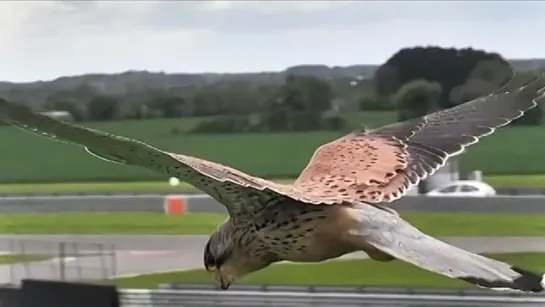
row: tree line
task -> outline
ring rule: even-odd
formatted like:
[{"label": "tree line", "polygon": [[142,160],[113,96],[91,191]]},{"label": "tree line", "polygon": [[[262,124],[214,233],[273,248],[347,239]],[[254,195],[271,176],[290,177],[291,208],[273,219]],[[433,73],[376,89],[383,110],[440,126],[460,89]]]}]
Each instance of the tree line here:
[{"label": "tree line", "polygon": [[[498,54],[470,48],[461,49],[433,47],[404,48],[392,55],[376,72],[372,79],[358,78],[337,78],[327,79],[301,75],[287,75],[283,83],[255,84],[244,82],[219,82],[208,85],[163,89],[151,88],[124,95],[102,95],[89,86],[80,86],[72,90],[61,91],[47,97],[41,111],[62,110],[70,112],[76,121],[107,121],[129,119],[174,118],[202,116],[214,116],[213,120],[205,121],[195,128],[194,133],[289,131],[322,130],[338,130],[344,128],[343,113],[349,112],[385,110],[397,111],[399,121],[416,117],[441,109],[448,108],[496,90],[508,81],[512,74],[512,69],[508,62]],[[541,108],[536,108],[515,123],[527,125],[540,125],[542,118]],[[527,77],[537,72],[527,71]]]}]

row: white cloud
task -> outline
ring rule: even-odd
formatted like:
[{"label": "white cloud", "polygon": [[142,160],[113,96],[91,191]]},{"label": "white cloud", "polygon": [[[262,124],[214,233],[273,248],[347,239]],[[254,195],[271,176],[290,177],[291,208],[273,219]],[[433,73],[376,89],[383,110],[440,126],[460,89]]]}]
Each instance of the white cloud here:
[{"label": "white cloud", "polygon": [[95,72],[113,73],[132,69],[162,70],[172,72],[279,70],[291,65],[306,63],[336,65],[345,65],[361,63],[380,63],[402,47],[426,44],[461,47],[470,46],[499,52],[508,57],[545,57],[541,30],[545,28],[545,2],[466,2],[426,1],[419,2],[369,1],[195,1],[23,1],[0,3],[0,79],[17,81],[55,78],[59,76]]},{"label": "white cloud", "polygon": [[212,1],[202,1],[200,4],[200,9],[205,10],[231,10],[236,9],[251,10],[255,12],[274,13],[294,11],[301,12],[307,12],[328,10],[333,8],[356,4],[360,4],[363,2],[357,1],[313,1],[309,0],[305,1],[272,1],[268,0],[264,1],[239,1],[217,0]]}]

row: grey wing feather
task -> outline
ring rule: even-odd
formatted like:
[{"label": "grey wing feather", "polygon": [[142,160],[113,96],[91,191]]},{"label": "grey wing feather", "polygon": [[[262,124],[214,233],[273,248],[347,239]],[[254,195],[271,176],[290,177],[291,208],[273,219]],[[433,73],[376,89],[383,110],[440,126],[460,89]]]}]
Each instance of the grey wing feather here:
[{"label": "grey wing feather", "polygon": [[540,292],[544,291],[543,273],[536,273],[502,262],[463,250],[425,234],[398,216],[372,206],[363,206],[358,210],[359,222],[359,228],[351,232],[360,238],[365,244],[369,244],[394,257],[422,268],[446,276],[462,280],[480,287],[496,290],[510,290],[516,292]]},{"label": "grey wing feather", "polygon": [[447,159],[460,153],[468,146],[477,143],[479,139],[494,132],[498,128],[504,126],[521,116],[540,102],[545,101],[544,91],[545,87],[545,74],[529,78],[521,75],[516,75],[504,86],[497,91],[493,93],[459,105],[455,107],[443,110],[415,119],[384,126],[364,133],[372,135],[391,136],[401,140],[407,145],[406,149],[409,155],[407,171],[404,175],[414,184],[432,174],[446,163]]},{"label": "grey wing feather", "polygon": [[56,120],[44,115],[32,113],[26,108],[10,103],[0,98],[0,120],[29,132],[58,141],[70,143],[84,147],[88,153],[107,161],[117,163],[140,166],[185,181],[210,195],[226,206],[232,214],[240,213],[244,211],[252,211],[260,208],[252,208],[259,204],[256,198],[260,200],[273,198],[279,195],[273,190],[277,185],[266,180],[248,175],[235,169],[209,161],[189,156],[174,154],[160,150],[142,142],[135,140]]}]

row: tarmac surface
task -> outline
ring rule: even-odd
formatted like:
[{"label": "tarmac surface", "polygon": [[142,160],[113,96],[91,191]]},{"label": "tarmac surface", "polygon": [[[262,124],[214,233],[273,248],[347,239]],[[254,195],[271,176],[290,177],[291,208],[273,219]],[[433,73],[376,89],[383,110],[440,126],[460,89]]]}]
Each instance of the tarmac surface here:
[{"label": "tarmac surface", "polygon": [[[203,249],[208,239],[208,235],[74,235],[0,235],[0,253],[25,253],[29,254],[46,253],[58,257],[60,246],[57,242],[69,242],[63,245],[64,265],[64,277],[69,279],[84,276],[91,278],[119,276],[127,276],[157,272],[202,268]],[[442,240],[459,247],[478,253],[501,252],[545,252],[545,237],[443,237]],[[0,283],[18,283],[21,278],[29,277],[36,278],[59,278],[61,273],[59,267],[59,258],[51,260],[24,264],[8,265],[0,265]],[[110,256],[97,256],[97,253],[108,254],[110,245],[115,245],[115,258]],[[342,259],[367,257],[364,253],[353,253],[341,257]],[[84,257],[72,257],[74,244],[77,244],[77,252],[91,254]]]},{"label": "tarmac surface", "polygon": [[[166,195],[146,195],[65,195],[35,196],[12,196],[0,197],[0,214],[24,213],[95,212],[149,212],[164,213],[165,207]],[[444,197],[406,196],[392,203],[392,208],[401,211],[424,212],[445,212],[490,213],[545,214],[545,195],[527,195],[521,196],[499,195],[494,197]],[[202,212],[227,213],[226,208],[218,202],[206,194],[195,194],[191,195],[177,195],[184,199],[186,212]]]}]

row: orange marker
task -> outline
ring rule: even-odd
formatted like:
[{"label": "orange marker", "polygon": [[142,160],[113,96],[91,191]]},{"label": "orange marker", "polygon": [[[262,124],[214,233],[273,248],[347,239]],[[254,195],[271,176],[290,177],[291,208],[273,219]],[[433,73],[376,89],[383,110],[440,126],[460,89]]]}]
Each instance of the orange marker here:
[{"label": "orange marker", "polygon": [[165,214],[170,215],[176,215],[183,214],[185,211],[185,200],[182,196],[176,195],[167,195],[165,198],[164,206],[164,210]]}]

